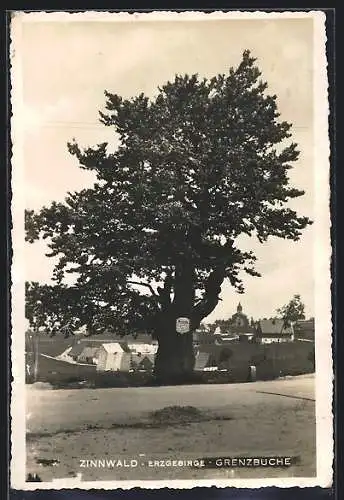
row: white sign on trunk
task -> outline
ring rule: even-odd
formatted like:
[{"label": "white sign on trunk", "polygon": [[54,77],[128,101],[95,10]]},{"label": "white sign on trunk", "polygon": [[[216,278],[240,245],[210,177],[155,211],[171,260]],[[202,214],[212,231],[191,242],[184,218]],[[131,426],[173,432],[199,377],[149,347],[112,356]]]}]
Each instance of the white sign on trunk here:
[{"label": "white sign on trunk", "polygon": [[183,317],[179,317],[181,318],[177,318],[176,323],[176,331],[181,334],[188,333],[190,329],[190,322],[189,318]]}]

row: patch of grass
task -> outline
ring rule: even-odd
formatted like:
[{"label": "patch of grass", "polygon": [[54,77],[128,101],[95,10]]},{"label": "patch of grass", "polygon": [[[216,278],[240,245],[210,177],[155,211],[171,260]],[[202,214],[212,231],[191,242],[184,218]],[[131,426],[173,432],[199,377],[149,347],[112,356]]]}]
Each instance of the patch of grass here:
[{"label": "patch of grass", "polygon": [[155,411],[150,414],[151,420],[158,423],[163,423],[168,422],[171,426],[172,424],[189,423],[193,423],[203,421],[206,417],[204,413],[197,408],[190,406],[169,406]]},{"label": "patch of grass", "polygon": [[202,411],[197,408],[190,406],[169,406],[152,412],[145,418],[137,421],[118,423],[113,423],[111,427],[114,429],[140,429],[163,428],[187,425],[195,423],[214,421],[224,421],[232,420],[232,417],[221,415],[215,415],[211,413]]},{"label": "patch of grass", "polygon": [[138,422],[132,422],[114,423],[111,425],[111,429],[154,429],[163,427],[163,425],[152,422],[146,420],[142,420]]}]

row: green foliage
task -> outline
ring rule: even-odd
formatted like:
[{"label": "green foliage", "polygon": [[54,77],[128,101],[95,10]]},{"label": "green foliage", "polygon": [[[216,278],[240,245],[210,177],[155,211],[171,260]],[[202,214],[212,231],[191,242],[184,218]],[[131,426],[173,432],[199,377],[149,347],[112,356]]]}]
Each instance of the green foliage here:
[{"label": "green foliage", "polygon": [[283,319],[285,320],[286,324],[294,323],[296,321],[305,319],[304,311],[305,307],[301,299],[300,295],[296,294],[290,301],[290,302],[277,310],[277,314]]},{"label": "green foliage", "polygon": [[[120,145],[114,153],[109,153],[107,142],[82,150],[74,141],[68,145],[70,153],[76,157],[81,168],[94,171],[98,179],[92,188],[68,194],[64,203],[54,203],[38,212],[28,211],[26,215],[27,241],[32,242],[41,237],[46,240],[50,249],[49,255],[58,259],[53,276],[56,286],[41,288],[45,306],[63,322],[70,321],[74,311],[81,323],[92,323],[93,328],[111,327],[121,331],[156,330],[156,316],[167,310],[177,299],[178,279],[183,281],[183,269],[192,270],[192,280],[180,288],[192,287],[194,326],[210,313],[217,304],[222,282],[226,278],[238,291],[243,292],[241,270],[258,277],[254,265],[256,258],[252,252],[246,252],[237,247],[236,238],[242,234],[256,237],[262,243],[270,236],[298,240],[303,229],[311,222],[286,206],[288,200],[301,196],[303,192],[289,185],[288,171],[298,157],[297,145],[289,141],[291,125],[279,119],[275,96],[267,93],[267,84],[260,79],[261,74],[249,52],[245,51],[238,67],[208,80],[194,75],[176,76],[173,82],[166,82],[152,100],[142,94],[129,100],[105,91],[107,109],[99,114],[101,122],[118,134]],[[43,323],[47,321],[46,313],[36,312],[34,303],[39,295],[38,285],[30,285],[27,294],[27,315],[31,322]],[[69,289],[63,284],[68,273],[75,275],[75,284]],[[151,284],[159,282],[162,286],[154,290]]]},{"label": "green foliage", "polygon": [[[78,290],[72,287],[68,287],[65,285],[41,285],[36,282],[26,282],[25,287],[26,296],[25,313],[30,322],[30,327],[36,330],[43,326],[53,335],[62,330],[68,332],[64,327],[70,326],[72,330],[77,328],[86,322],[80,323],[80,318],[76,316],[76,304],[80,305],[80,294]],[[63,310],[63,317],[61,317],[61,310]]]}]

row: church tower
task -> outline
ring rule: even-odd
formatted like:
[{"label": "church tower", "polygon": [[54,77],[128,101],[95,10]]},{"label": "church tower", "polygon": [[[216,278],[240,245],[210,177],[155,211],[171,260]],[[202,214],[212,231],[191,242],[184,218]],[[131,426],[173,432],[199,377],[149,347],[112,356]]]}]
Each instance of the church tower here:
[{"label": "church tower", "polygon": [[237,312],[231,317],[230,322],[230,328],[233,334],[234,333],[247,333],[251,330],[249,320],[245,314],[243,313],[243,309],[241,303],[239,302],[237,306]]}]

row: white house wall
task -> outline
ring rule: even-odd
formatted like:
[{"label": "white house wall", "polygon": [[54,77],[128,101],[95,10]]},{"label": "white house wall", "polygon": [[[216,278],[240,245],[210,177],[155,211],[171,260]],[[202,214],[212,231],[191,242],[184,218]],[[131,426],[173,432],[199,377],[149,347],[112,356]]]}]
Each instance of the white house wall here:
[{"label": "white house wall", "polygon": [[102,349],[97,356],[97,371],[118,371],[129,372],[131,365],[131,354],[123,352],[119,353],[109,353]]},{"label": "white house wall", "polygon": [[127,353],[123,353],[122,357],[121,355],[120,366],[120,370],[124,372],[129,372],[131,365],[131,355]]},{"label": "white house wall", "polygon": [[107,359],[106,352],[103,350],[101,350],[98,354],[97,358],[98,356],[97,370],[105,370],[106,368],[106,363]]},{"label": "white house wall", "polygon": [[106,369],[110,371],[116,371],[119,369],[118,362],[118,356],[117,354],[107,353],[107,358]]},{"label": "white house wall", "polygon": [[263,344],[281,343],[284,343],[291,342],[294,340],[291,338],[266,338],[262,337],[260,340],[260,343]]}]

